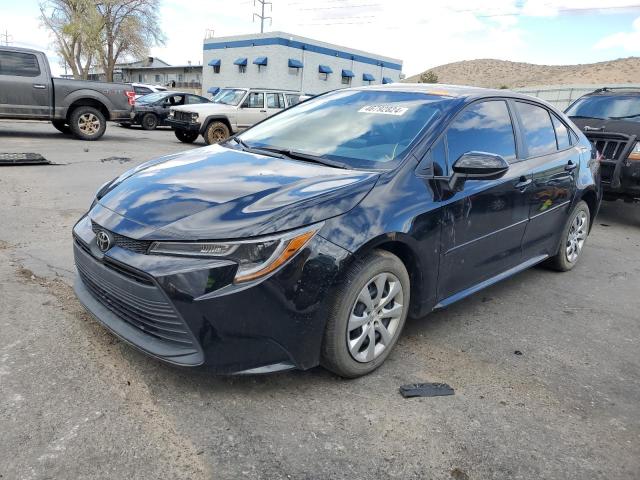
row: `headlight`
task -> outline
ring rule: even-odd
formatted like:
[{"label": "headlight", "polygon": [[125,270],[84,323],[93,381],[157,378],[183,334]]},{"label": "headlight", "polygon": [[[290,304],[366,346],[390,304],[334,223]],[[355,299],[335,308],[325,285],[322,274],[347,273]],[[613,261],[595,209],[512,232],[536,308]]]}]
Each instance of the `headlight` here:
[{"label": "headlight", "polygon": [[274,271],[295,256],[306,245],[322,226],[320,223],[313,226],[279,235],[252,240],[245,240],[225,242],[154,242],[149,249],[149,254],[155,254],[228,259],[239,264],[233,283],[242,283],[260,278]]},{"label": "headlight", "polygon": [[172,110],[170,110],[168,116],[168,118],[174,118],[175,114],[176,113]]},{"label": "headlight", "polygon": [[640,160],[640,142],[636,142],[633,148],[628,157],[629,160]]},{"label": "headlight", "polygon": [[193,113],[192,111],[191,116],[191,121],[193,122],[197,122],[199,118],[199,117],[198,113]]}]

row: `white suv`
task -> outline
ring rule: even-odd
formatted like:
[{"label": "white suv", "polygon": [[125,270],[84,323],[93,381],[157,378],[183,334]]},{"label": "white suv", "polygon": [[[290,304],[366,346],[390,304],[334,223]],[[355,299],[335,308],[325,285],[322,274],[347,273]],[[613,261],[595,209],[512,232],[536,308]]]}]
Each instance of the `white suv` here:
[{"label": "white suv", "polygon": [[172,107],[166,123],[174,128],[176,137],[182,142],[193,143],[201,133],[207,144],[217,143],[240,131],[250,127],[268,117],[298,103],[301,96],[300,92],[273,89],[223,88],[215,95],[211,103],[207,103]]}]

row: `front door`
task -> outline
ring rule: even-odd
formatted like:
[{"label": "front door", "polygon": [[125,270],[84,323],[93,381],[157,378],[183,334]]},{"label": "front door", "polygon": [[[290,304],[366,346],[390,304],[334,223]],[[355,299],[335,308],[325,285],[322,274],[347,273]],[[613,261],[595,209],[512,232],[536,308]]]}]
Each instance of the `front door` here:
[{"label": "front door", "polygon": [[502,178],[494,180],[466,180],[462,190],[443,202],[442,250],[438,292],[439,301],[465,291],[517,265],[522,262],[521,246],[529,215],[526,191],[531,182],[526,162],[520,161],[517,154],[516,143],[510,112],[506,100],[486,100],[471,104],[455,118],[440,141],[446,143],[447,162],[450,167],[464,152],[479,151],[499,154],[510,163],[510,168]]},{"label": "front door", "polygon": [[575,190],[575,178],[580,160],[580,153],[577,147],[572,145],[572,139],[567,127],[555,114],[539,104],[517,101],[513,103],[520,122],[524,146],[528,158],[525,163],[529,166],[532,173],[532,184],[527,193],[530,210],[530,219],[523,241],[523,256],[527,259],[545,255],[553,256],[557,250],[560,236],[567,220]]},{"label": "front door", "polygon": [[52,84],[47,71],[42,71],[39,65],[37,56],[31,53],[7,51],[2,51],[0,55],[0,116],[37,118],[50,119],[51,111]]},{"label": "front door", "polygon": [[250,92],[236,113],[237,117],[237,125],[240,130],[243,130],[250,127],[259,122],[267,117],[267,110],[265,106],[264,92]]}]

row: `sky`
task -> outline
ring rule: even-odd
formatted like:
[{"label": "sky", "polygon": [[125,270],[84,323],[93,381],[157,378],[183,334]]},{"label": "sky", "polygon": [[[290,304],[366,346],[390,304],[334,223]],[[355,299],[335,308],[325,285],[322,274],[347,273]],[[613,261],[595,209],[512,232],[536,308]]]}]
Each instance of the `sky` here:
[{"label": "sky", "polygon": [[[640,0],[422,0],[272,0],[265,12],[273,18],[265,23],[265,31],[282,31],[403,60],[403,73],[409,76],[442,64],[463,60],[487,58],[555,65],[589,63],[631,56],[640,56]],[[202,42],[207,30],[213,30],[215,37],[260,32],[260,23],[252,14],[259,11],[252,0],[162,0],[160,14],[162,28],[166,36],[165,46],[152,47],[151,54],[173,64],[202,63]],[[44,50],[48,53],[55,74],[64,73],[54,49],[51,37],[38,20],[39,2],[35,0],[0,0],[0,43],[5,43],[4,33],[8,33],[11,44]]]}]

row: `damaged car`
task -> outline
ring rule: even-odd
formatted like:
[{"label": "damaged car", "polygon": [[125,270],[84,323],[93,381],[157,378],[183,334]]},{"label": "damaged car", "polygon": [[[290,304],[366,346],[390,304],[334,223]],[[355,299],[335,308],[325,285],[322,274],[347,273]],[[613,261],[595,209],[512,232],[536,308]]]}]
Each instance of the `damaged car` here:
[{"label": "damaged car", "polygon": [[148,354],[169,363],[224,374],[252,374],[322,366],[343,377],[353,378],[373,372],[391,355],[408,317],[422,317],[544,261],[559,271],[570,271],[579,261],[599,206],[598,164],[587,139],[560,110],[530,97],[502,90],[417,84],[395,84],[344,89],[320,95],[275,115],[219,144],[155,159],[126,172],[99,188],[90,210],[73,226],[73,248],[78,275],[74,289],[82,304],[111,332]]}]

